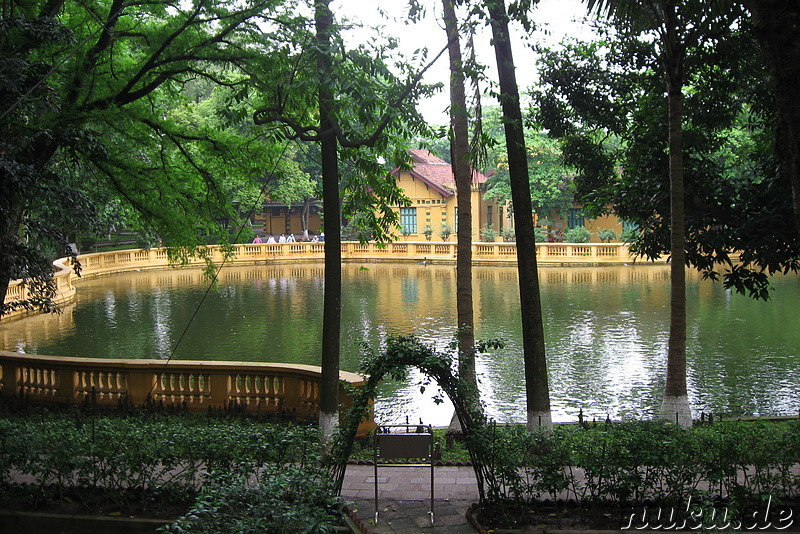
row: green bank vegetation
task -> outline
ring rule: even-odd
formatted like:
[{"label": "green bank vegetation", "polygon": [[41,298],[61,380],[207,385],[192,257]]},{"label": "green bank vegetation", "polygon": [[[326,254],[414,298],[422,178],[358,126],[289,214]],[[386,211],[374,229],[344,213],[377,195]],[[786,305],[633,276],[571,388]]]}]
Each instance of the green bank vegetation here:
[{"label": "green bank vegetation", "polygon": [[[68,502],[82,511],[152,516],[183,516],[168,532],[212,532],[222,521],[229,525],[268,521],[289,532],[301,525],[310,532],[324,532],[338,520],[342,503],[330,486],[326,462],[318,447],[318,429],[311,425],[264,422],[251,419],[177,415],[98,416],[72,412],[0,417],[0,501],[5,507],[54,508]],[[795,502],[800,495],[800,474],[795,470],[800,454],[800,421],[728,421],[685,428],[657,421],[637,421],[555,425],[552,431],[529,433],[520,425],[491,426],[467,445],[482,448],[480,456],[491,474],[486,494],[494,512],[557,499],[574,501],[585,509],[648,502],[669,504],[723,502],[728,506],[743,508],[770,497],[775,504]],[[446,439],[443,430],[436,434],[444,462],[466,460],[463,443]],[[371,441],[361,440],[354,457],[370,458]]]}]

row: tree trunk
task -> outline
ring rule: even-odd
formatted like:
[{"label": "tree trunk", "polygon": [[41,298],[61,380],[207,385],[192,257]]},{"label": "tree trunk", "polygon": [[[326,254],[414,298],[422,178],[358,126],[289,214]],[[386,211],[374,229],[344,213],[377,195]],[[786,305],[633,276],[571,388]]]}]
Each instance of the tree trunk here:
[{"label": "tree trunk", "polygon": [[[475,347],[472,286],[472,211],[471,204],[472,172],[470,164],[468,116],[466,101],[463,64],[458,33],[458,25],[453,0],[443,0],[443,18],[448,39],[448,47],[450,66],[450,114],[453,139],[451,146],[451,160],[457,192],[458,218],[457,239],[456,284],[458,359],[459,381],[473,410],[480,410],[479,393],[475,365]],[[458,430],[457,419],[454,415],[450,430]]]},{"label": "tree trunk", "polygon": [[675,34],[674,4],[670,3],[670,7],[665,10],[666,16],[665,20],[666,40],[664,47],[665,65],[668,101],[670,204],[671,229],[670,234],[671,276],[670,325],[668,346],[666,382],[664,396],[658,417],[673,421],[682,426],[691,426],[692,421],[686,386],[686,301],[685,280],[686,274],[685,251],[684,189],[682,138],[682,64]]},{"label": "tree trunk", "polygon": [[490,18],[500,86],[500,98],[507,145],[509,172],[516,234],[519,284],[526,386],[527,414],[527,426],[530,431],[538,427],[550,428],[552,424],[544,338],[544,330],[538,277],[530,185],[528,175],[527,158],[519,96],[504,0],[486,0],[485,5]]},{"label": "tree trunk", "polygon": [[341,235],[339,223],[340,215],[338,156],[337,141],[332,121],[334,94],[325,81],[331,67],[330,53],[332,17],[328,0],[316,0],[315,15],[318,51],[320,127],[321,131],[321,160],[323,192],[323,208],[327,222],[325,226],[325,281],[323,311],[320,399],[320,427],[324,442],[330,441],[338,424],[338,404],[341,306]]},{"label": "tree trunk", "polygon": [[9,195],[7,201],[11,207],[9,211],[11,215],[7,220],[0,221],[0,250],[2,261],[0,261],[0,319],[6,313],[5,300],[10,283],[14,274],[11,269],[13,262],[9,260],[13,253],[18,238],[26,203],[22,195],[11,192],[4,186],[5,193]]},{"label": "tree trunk", "polygon": [[760,43],[765,61],[770,70],[775,91],[778,116],[778,126],[776,134],[776,144],[777,152],[782,163],[782,170],[791,184],[792,191],[795,225],[800,235],[800,3],[784,0],[744,0],[744,4],[751,13],[756,36]]},{"label": "tree trunk", "polygon": [[304,197],[301,215],[302,240],[306,241],[309,239],[309,231],[308,227],[309,223],[310,203],[310,197]]}]

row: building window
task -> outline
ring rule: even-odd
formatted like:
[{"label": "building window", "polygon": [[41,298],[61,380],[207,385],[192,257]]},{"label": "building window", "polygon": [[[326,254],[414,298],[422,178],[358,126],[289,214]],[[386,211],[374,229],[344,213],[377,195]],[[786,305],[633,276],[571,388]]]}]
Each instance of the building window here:
[{"label": "building window", "polygon": [[493,209],[492,211],[493,206],[489,205],[488,204],[486,208],[487,212],[487,225],[491,226],[495,226],[493,224]]},{"label": "building window", "polygon": [[578,208],[570,208],[568,216],[568,228],[584,227],[584,215],[582,209]]},{"label": "building window", "polygon": [[410,208],[404,207],[400,209],[400,211],[402,232],[405,234],[417,234],[417,219],[416,208]]}]

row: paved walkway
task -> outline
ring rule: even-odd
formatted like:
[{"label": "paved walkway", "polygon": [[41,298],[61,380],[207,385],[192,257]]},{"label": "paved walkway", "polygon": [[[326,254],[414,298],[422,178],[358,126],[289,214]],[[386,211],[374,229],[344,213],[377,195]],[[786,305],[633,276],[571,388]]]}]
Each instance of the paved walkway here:
[{"label": "paved walkway", "polygon": [[341,495],[353,503],[358,517],[373,534],[401,533],[406,534],[474,534],[475,530],[467,521],[465,514],[471,504],[478,501],[477,484],[472,467],[439,466],[434,468],[434,521],[432,526],[429,514],[430,506],[430,468],[380,466],[378,470],[378,522],[375,524],[374,467],[370,465],[348,465]]}]

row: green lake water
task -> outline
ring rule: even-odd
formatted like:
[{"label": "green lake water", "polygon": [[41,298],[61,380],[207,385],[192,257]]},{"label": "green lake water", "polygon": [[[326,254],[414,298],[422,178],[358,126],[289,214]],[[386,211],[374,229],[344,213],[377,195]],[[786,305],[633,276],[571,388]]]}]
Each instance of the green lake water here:
[{"label": "green lake water", "polygon": [[[227,360],[319,364],[324,270],[321,265],[226,266],[217,287],[209,291],[199,270],[166,270],[124,273],[78,282],[78,298],[59,315],[37,316],[0,325],[0,346],[6,350],[52,355],[91,357]],[[540,267],[540,274],[553,419],[557,421],[575,421],[580,409],[590,418],[649,418],[657,409],[664,383],[669,311],[669,273],[663,264],[607,267]],[[792,415],[800,410],[800,312],[800,277],[776,277],[770,302],[755,302],[689,272],[688,283],[687,371],[690,400],[694,411],[726,415]],[[455,331],[455,267],[400,264],[346,265],[343,279],[342,368],[357,372],[364,344],[375,350],[389,334],[414,334],[445,349]],[[525,420],[525,398],[516,268],[495,266],[474,268],[474,306],[478,338],[502,338],[507,348],[478,357],[481,395],[491,416],[501,422]],[[403,421],[406,415],[440,426],[450,421],[452,406],[432,403],[433,387],[419,393],[419,375],[412,372],[404,383],[384,383],[375,409],[378,420],[388,423]]]}]

